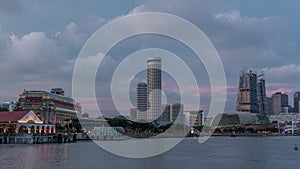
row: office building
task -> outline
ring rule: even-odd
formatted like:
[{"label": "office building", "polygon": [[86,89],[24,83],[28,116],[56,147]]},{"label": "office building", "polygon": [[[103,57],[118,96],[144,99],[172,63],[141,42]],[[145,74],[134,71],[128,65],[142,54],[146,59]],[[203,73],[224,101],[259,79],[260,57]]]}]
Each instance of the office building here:
[{"label": "office building", "polygon": [[155,121],[160,115],[162,113],[161,108],[162,107],[161,102],[161,91],[162,87],[161,80],[161,59],[156,57],[152,57],[147,59],[147,87],[148,105],[147,120],[150,121]]},{"label": "office building", "polygon": [[140,83],[138,83],[136,90],[136,103],[137,115],[137,119],[142,120],[147,120],[147,106],[148,102],[147,95],[147,84],[142,82]]},{"label": "office building", "polygon": [[238,92],[237,97],[237,108],[236,108],[238,112],[243,112],[258,113],[258,106],[257,87],[257,75],[250,70],[246,69],[245,68],[242,72],[241,70],[240,76]]},{"label": "office building", "polygon": [[257,81],[257,88],[258,104],[258,113],[264,115],[266,114],[266,88],[265,83],[264,74],[262,74],[258,76]]},{"label": "office building", "polygon": [[265,115],[273,115],[273,102],[271,97],[266,97],[266,109],[265,113],[266,111]]},{"label": "office building", "polygon": [[[46,124],[54,124],[58,123],[59,124],[64,125],[65,121],[65,120],[76,119],[77,119],[77,114],[81,112],[81,108],[79,104],[74,104],[74,100],[71,98],[64,95],[62,95],[46,91],[41,91],[29,90],[31,91],[24,90],[24,92],[23,93],[19,95],[19,98],[16,104],[16,109],[19,111],[30,111],[30,110],[34,111],[39,118]],[[63,93],[65,92],[60,92]]]},{"label": "office building", "polygon": [[177,118],[178,122],[178,123],[182,124],[185,122],[183,121],[184,119],[183,115],[184,105],[179,103],[175,103],[171,105],[170,108],[170,118],[172,123],[174,123]]},{"label": "office building", "polygon": [[171,109],[170,105],[166,104],[168,105],[162,105],[162,108],[163,112],[160,118],[160,122],[165,123],[170,123],[171,121],[171,111],[170,113]]},{"label": "office building", "polygon": [[300,113],[300,108],[299,110],[300,104],[300,92],[296,92],[294,95],[294,112],[296,113]]},{"label": "office building", "polygon": [[282,114],[280,113],[287,114],[288,112],[288,106],[289,108],[288,101],[288,96],[287,94],[283,94],[280,92],[278,92],[272,95],[272,102],[273,106],[272,111],[273,109],[273,115],[277,115]]}]

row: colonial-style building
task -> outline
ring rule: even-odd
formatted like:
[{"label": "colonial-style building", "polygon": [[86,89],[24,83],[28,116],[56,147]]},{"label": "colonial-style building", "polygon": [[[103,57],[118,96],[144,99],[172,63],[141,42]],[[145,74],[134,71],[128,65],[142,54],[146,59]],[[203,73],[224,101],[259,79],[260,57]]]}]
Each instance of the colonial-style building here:
[{"label": "colonial-style building", "polygon": [[56,132],[55,129],[55,125],[51,124],[43,124],[43,123],[36,115],[33,111],[12,111],[10,112],[0,112],[0,133],[19,134],[23,133],[28,134],[53,134]]},{"label": "colonial-style building", "polygon": [[16,104],[16,109],[19,111],[27,111],[31,110],[41,119],[44,124],[59,124],[63,125],[66,120],[73,119],[77,119],[77,115],[81,110],[80,104],[75,104],[73,99],[64,95],[64,91],[59,88],[55,89],[52,89],[51,92],[45,91],[40,91],[32,90],[28,91],[26,90],[21,94],[17,103]]}]

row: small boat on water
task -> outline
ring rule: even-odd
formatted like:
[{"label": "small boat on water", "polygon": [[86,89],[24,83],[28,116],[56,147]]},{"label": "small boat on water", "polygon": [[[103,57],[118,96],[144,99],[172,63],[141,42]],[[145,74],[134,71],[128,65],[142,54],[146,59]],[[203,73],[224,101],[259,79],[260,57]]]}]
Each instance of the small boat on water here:
[{"label": "small boat on water", "polygon": [[236,135],[235,131],[233,131],[230,136],[231,137],[236,137]]},{"label": "small boat on water", "polygon": [[299,149],[295,143],[295,147],[292,149],[296,151],[299,150]]}]

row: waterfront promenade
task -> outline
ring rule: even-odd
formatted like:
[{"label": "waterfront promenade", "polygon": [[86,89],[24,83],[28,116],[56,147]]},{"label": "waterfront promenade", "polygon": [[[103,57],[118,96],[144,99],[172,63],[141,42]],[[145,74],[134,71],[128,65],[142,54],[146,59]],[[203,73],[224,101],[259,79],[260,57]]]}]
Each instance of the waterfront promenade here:
[{"label": "waterfront promenade", "polygon": [[75,134],[57,134],[39,135],[21,134],[16,134],[18,135],[3,136],[5,135],[0,136],[0,144],[36,144],[55,143],[59,143],[76,142],[77,138],[77,135]]}]

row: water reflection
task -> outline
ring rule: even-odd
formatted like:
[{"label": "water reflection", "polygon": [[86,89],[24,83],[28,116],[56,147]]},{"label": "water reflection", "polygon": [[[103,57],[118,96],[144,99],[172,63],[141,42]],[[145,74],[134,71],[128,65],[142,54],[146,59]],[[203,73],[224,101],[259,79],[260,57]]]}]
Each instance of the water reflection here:
[{"label": "water reflection", "polygon": [[112,169],[127,168],[137,169],[144,168],[154,169],[167,168],[173,169],[190,168],[207,168],[216,169],[223,168],[240,169],[265,168],[280,169],[284,168],[297,169],[300,162],[300,151],[293,151],[293,147],[296,143],[300,144],[300,137],[276,137],[254,138],[239,137],[235,138],[220,137],[218,138],[212,138],[207,142],[203,144],[198,144],[197,139],[186,139],[176,147],[170,151],[164,154],[150,158],[144,159],[133,159],[118,157],[103,150],[92,142],[81,142],[66,144],[23,145],[0,145],[0,168],[7,169],[13,168],[36,169],[42,168],[45,169],[63,169],[102,168],[108,168]]}]

